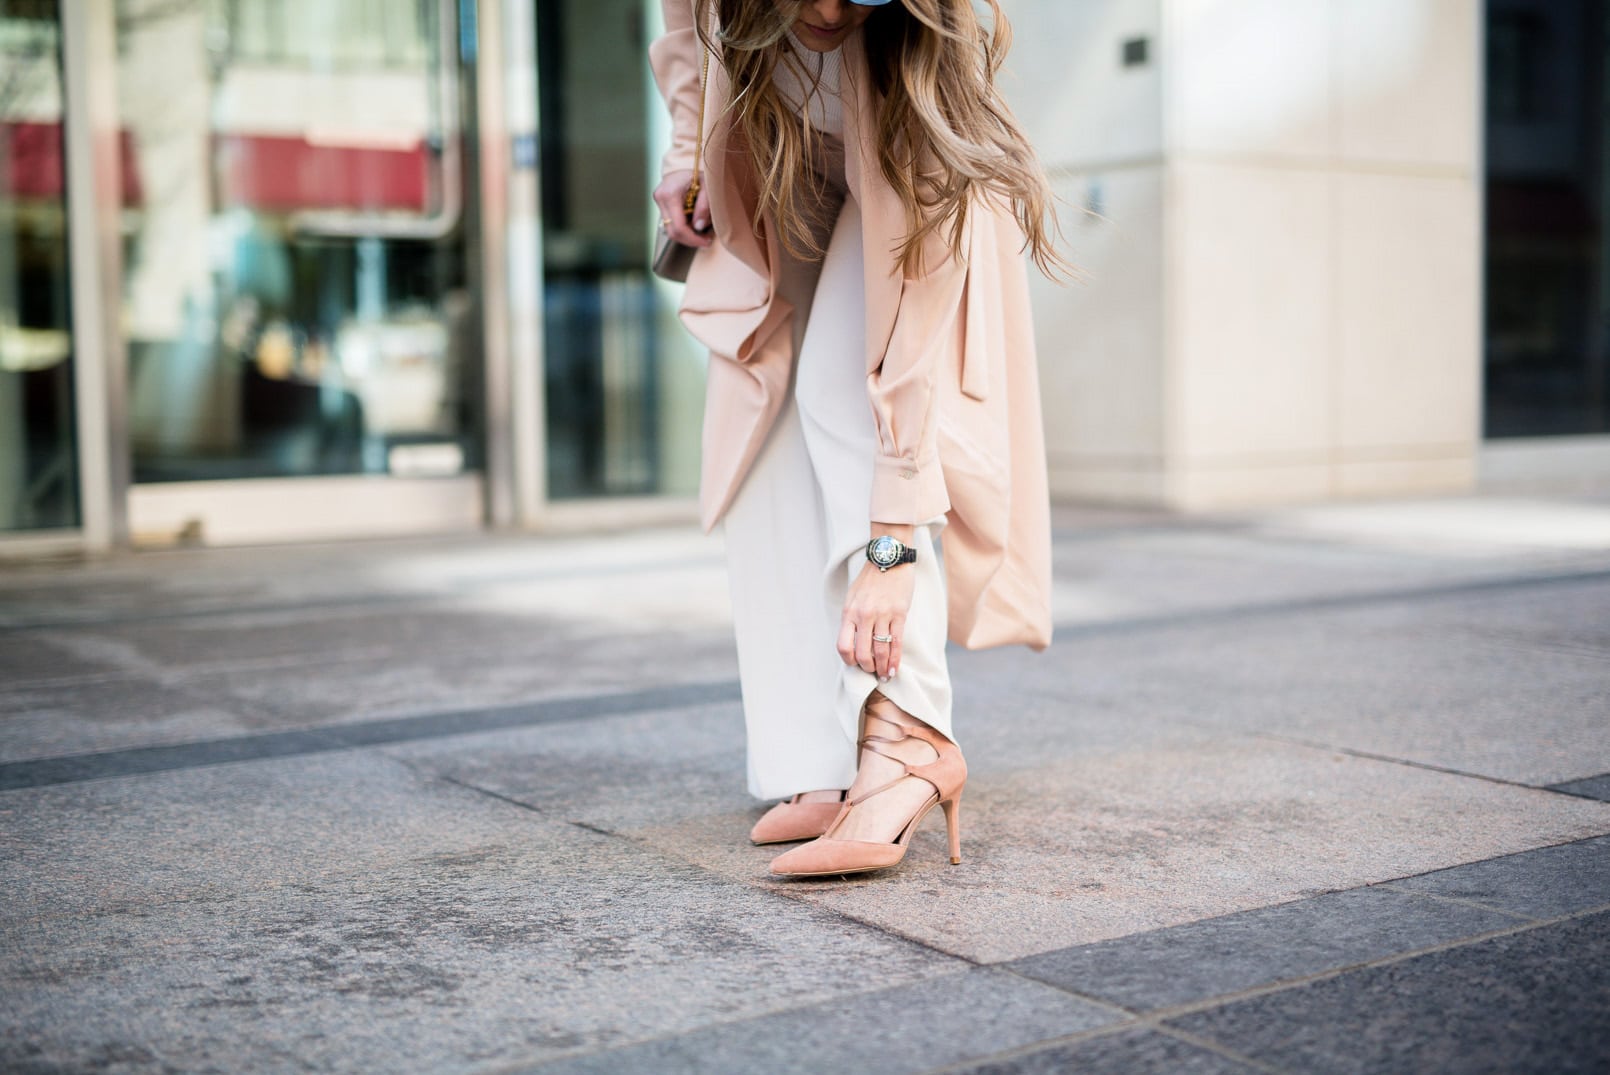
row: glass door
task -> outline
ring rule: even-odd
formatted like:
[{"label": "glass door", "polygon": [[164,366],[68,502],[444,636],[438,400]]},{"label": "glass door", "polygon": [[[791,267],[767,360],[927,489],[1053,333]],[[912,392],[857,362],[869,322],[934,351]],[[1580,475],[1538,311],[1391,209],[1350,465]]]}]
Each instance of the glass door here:
[{"label": "glass door", "polygon": [[[133,201],[125,215],[123,322],[129,359],[128,414],[134,481],[131,509],[136,540],[190,528],[205,540],[316,536],[479,524],[483,416],[478,305],[471,275],[474,187],[464,146],[467,117],[457,0],[118,0],[118,84]],[[303,533],[284,530],[286,519],[327,515]],[[316,485],[315,498],[298,511],[299,493]]]},{"label": "glass door", "polygon": [[648,41],[661,31],[659,0],[537,0],[535,7],[540,105],[546,487],[552,501],[606,497],[690,497],[696,489],[705,358],[674,317],[681,288],[658,281],[648,270],[657,218],[648,194],[658,179],[658,158],[668,136],[664,114],[644,60]]},{"label": "glass door", "polygon": [[71,529],[80,526],[73,388],[73,341],[70,327],[69,286],[59,9],[54,0],[0,0],[0,534]]},{"label": "glass door", "polygon": [[1605,0],[1489,0],[1486,16],[1486,267],[1485,434],[1490,438],[1610,434],[1610,127],[1605,118],[1610,99],[1610,3]]}]

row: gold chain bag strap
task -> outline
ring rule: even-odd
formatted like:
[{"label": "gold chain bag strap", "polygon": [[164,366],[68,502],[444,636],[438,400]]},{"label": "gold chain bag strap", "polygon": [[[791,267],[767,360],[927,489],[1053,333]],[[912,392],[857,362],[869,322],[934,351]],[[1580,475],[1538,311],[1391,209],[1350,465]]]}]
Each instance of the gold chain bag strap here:
[{"label": "gold chain bag strap", "polygon": [[[655,275],[672,282],[686,282],[697,248],[674,241],[663,223],[659,230],[651,269]],[[696,202],[701,188],[702,156],[709,63],[709,50],[700,39],[702,55],[700,77],[700,103],[692,179],[685,196],[683,209],[685,218],[691,227]]]}]

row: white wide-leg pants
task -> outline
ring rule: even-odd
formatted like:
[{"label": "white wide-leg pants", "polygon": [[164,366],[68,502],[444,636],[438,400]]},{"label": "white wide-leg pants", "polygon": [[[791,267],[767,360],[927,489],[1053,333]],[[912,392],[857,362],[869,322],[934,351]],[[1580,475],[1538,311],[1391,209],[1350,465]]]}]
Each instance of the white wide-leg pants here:
[{"label": "white wide-leg pants", "polygon": [[845,201],[820,265],[786,256],[779,291],[796,305],[794,384],[767,440],[725,517],[726,550],[747,734],[749,792],[775,800],[810,790],[847,788],[855,777],[861,708],[873,689],[951,739],[951,689],[946,660],[946,598],[938,538],[943,516],[915,528],[916,564],[893,569],[915,571],[915,593],[903,637],[900,673],[886,683],[839,658],[836,648],[848,586],[866,563],[873,468],[878,446],[865,375],[863,268],[860,213],[853,199]]}]

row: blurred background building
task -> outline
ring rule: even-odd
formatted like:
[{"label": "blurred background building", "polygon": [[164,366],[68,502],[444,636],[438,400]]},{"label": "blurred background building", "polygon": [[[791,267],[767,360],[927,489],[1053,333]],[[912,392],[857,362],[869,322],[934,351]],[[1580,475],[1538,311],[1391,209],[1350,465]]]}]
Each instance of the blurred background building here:
[{"label": "blurred background building", "polygon": [[[653,0],[0,0],[0,549],[290,540],[501,526],[611,526],[691,517],[704,359],[675,323],[676,291],[646,271],[656,214],[647,199],[667,131],[644,59],[660,18]],[[1088,277],[1071,287],[1038,286],[1036,309],[1054,491],[1065,498],[1189,509],[1610,480],[1609,0],[1007,0],[1017,36],[1006,85],[1064,196],[1067,246]]]}]

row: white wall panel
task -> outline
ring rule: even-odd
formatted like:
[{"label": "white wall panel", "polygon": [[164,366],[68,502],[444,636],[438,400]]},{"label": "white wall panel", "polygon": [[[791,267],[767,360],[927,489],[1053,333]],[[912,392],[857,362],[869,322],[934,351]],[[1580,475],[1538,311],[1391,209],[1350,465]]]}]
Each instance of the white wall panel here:
[{"label": "white wall panel", "polygon": [[1479,95],[1478,19],[1471,16],[1472,0],[1351,0],[1335,4],[1340,155],[1350,161],[1471,170],[1477,163],[1480,132]]},{"label": "white wall panel", "polygon": [[[1049,167],[1080,171],[1102,162],[1154,158],[1163,152],[1160,58],[1161,0],[1082,0],[1078,3],[1010,0],[1003,5],[1014,31],[1014,42],[1001,78],[1005,94],[1045,162]],[[1126,67],[1121,62],[1123,42],[1135,38],[1147,39],[1149,56],[1146,64]]]}]

